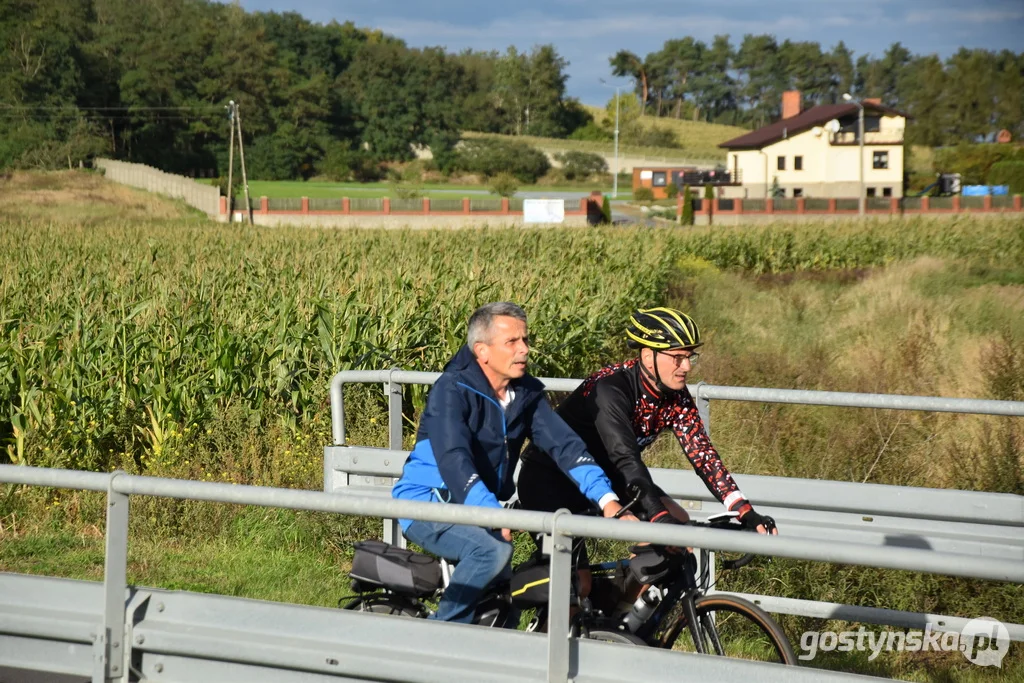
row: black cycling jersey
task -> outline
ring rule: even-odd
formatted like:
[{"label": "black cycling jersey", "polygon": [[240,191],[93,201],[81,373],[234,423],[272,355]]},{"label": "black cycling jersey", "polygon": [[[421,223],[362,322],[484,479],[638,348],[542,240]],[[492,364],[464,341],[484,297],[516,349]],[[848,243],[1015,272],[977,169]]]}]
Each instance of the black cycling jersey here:
[{"label": "black cycling jersey", "polygon": [[[749,505],[706,434],[693,398],[685,387],[681,391],[661,393],[643,375],[638,358],[606,367],[591,376],[560,405],[557,412],[584,441],[590,454],[607,475],[620,499],[627,499],[626,483],[639,479],[647,481],[651,490],[640,502],[648,519],[665,510],[659,498],[665,494],[654,485],[641,454],[665,428],[673,431],[690,463],[713,495],[730,511]],[[519,498],[528,509],[555,510],[564,506],[575,512],[586,505],[586,501],[545,452],[532,444],[523,452],[519,486]]]}]

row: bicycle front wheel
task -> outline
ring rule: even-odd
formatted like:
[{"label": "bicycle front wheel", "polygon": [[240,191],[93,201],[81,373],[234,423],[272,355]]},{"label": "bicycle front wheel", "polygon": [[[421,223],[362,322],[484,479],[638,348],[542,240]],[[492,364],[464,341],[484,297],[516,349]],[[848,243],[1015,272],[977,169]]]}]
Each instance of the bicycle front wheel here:
[{"label": "bicycle front wheel", "polygon": [[589,632],[587,636],[588,639],[621,644],[646,646],[646,642],[632,633],[616,631],[611,631],[595,630]]},{"label": "bicycle front wheel", "polygon": [[[660,638],[663,647],[692,652],[702,652],[737,658],[797,665],[797,659],[790,643],[782,628],[763,610],[745,599],[725,594],[715,594],[698,597],[695,602],[698,623],[696,629],[690,627],[684,609]],[[701,642],[701,647],[697,647],[693,640],[695,630]]]}]

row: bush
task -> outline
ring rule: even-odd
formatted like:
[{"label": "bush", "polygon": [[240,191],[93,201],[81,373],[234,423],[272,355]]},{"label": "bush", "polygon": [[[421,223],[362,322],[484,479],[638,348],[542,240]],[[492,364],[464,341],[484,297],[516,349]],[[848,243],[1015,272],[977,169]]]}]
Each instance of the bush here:
[{"label": "bush", "polygon": [[317,174],[325,177],[335,182],[341,182],[353,180],[360,182],[377,182],[384,177],[385,171],[380,163],[375,160],[366,150],[353,150],[343,143],[337,142],[328,145],[323,156],[316,164]]},{"label": "bush", "polygon": [[1024,161],[1024,149],[1015,145],[995,144],[979,144],[965,145],[941,149],[936,152],[934,164],[936,172],[949,173],[961,173],[962,185],[971,185],[984,184],[988,181],[989,173],[994,164],[1004,161]]},{"label": "bush", "polygon": [[580,151],[569,151],[554,155],[557,160],[562,163],[562,172],[567,180],[583,179],[596,174],[604,173],[608,171],[607,163],[602,155]]},{"label": "bush", "polygon": [[605,141],[612,141],[614,138],[613,134],[591,120],[585,125],[573,131],[567,138],[571,140],[604,142]]},{"label": "bush", "polygon": [[[233,199],[233,204],[237,205],[238,198],[244,194],[244,189],[239,172],[232,176],[232,184],[231,195]],[[227,176],[223,176],[210,179],[210,184],[219,188],[220,196],[228,197],[228,180]],[[242,205],[244,207],[244,199]]]},{"label": "bush", "polygon": [[522,142],[488,139],[466,139],[458,151],[457,168],[465,172],[481,174],[491,178],[503,173],[514,175],[522,183],[531,184],[550,170],[550,162],[543,152]]},{"label": "bush", "polygon": [[636,202],[651,202],[654,198],[652,188],[640,187],[633,190],[633,197]]},{"label": "bush", "polygon": [[603,222],[606,224],[612,224],[612,215],[609,196],[605,195],[604,194],[602,204],[602,210]]},{"label": "bush", "polygon": [[490,189],[492,193],[504,197],[512,197],[518,189],[518,181],[517,177],[509,173],[499,173],[491,179]]},{"label": "bush", "polygon": [[1011,194],[1024,194],[1024,161],[1001,161],[993,164],[988,175],[988,184],[993,185],[1008,185]]},{"label": "bush", "polygon": [[681,224],[690,226],[694,224],[693,200],[693,196],[691,188],[688,185],[684,187],[683,200],[683,205],[681,219]]},{"label": "bush", "polygon": [[670,182],[666,187],[666,196],[670,199],[674,199],[678,196],[679,192],[679,186],[674,182]]}]

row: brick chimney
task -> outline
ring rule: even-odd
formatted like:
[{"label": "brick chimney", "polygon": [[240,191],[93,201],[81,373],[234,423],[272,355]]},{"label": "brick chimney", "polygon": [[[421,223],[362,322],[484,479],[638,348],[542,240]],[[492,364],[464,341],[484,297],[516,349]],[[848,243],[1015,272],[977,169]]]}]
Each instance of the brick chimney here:
[{"label": "brick chimney", "polygon": [[862,103],[868,104],[881,105],[882,103],[881,98],[864,98]]},{"label": "brick chimney", "polygon": [[797,90],[790,90],[784,92],[782,96],[782,118],[787,119],[799,115],[801,111],[801,93]]}]

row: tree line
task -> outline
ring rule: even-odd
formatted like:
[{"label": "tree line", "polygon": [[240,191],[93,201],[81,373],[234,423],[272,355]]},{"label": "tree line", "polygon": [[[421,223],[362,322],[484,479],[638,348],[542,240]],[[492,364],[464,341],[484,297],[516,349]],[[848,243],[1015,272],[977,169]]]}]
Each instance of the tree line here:
[{"label": "tree line", "polygon": [[[454,167],[455,145],[464,130],[545,137],[611,138],[578,101],[566,95],[568,63],[551,44],[522,50],[449,52],[439,47],[413,48],[391,36],[347,22],[314,23],[296,13],[248,12],[237,5],[201,0],[0,0],[0,167],[60,167],[97,154],[149,164],[177,173],[225,172],[230,131],[226,104],[238,101],[250,175],[268,179],[308,177],[327,171],[333,176],[371,177],[382,161],[408,160],[417,146],[429,146],[440,169]],[[1021,135],[1024,54],[964,49],[944,62],[933,56],[916,57],[896,43],[879,59],[855,56],[841,43],[826,53],[815,43],[778,42],[772,36],[746,36],[736,49],[725,35],[707,45],[691,38],[666,41],[662,49],[642,57],[621,50],[609,61],[612,74],[634,77],[641,109],[648,115],[697,119],[756,127],[778,116],[782,90],[800,88],[807,104],[835,101],[845,91],[878,98],[913,115],[908,135],[917,143],[936,145],[969,140],[1003,127]],[[636,144],[673,144],[670,134],[663,140],[632,140]]]},{"label": "tree line", "polygon": [[225,105],[232,99],[238,103],[246,145],[246,159],[253,176],[267,178],[310,177],[322,166],[365,168],[380,160],[410,159],[412,146],[429,146],[442,165],[464,130],[563,137],[591,119],[580,104],[565,95],[567,63],[550,44],[525,51],[447,53],[443,48],[413,49],[394,37],[346,23],[315,24],[296,13],[247,12],[237,5],[197,0],[0,0],[0,166],[56,166],[99,153],[180,172],[226,168],[230,128]]},{"label": "tree line", "polygon": [[1024,53],[962,48],[943,62],[937,55],[914,55],[900,43],[894,43],[878,59],[865,54],[858,57],[841,41],[827,51],[817,42],[778,41],[771,35],[746,35],[736,47],[727,35],[718,35],[708,44],[690,37],[667,40],[660,49],[643,57],[622,49],[609,60],[615,76],[634,78],[635,91],[646,113],[757,128],[781,117],[782,92],[793,89],[801,91],[803,107],[840,102],[844,92],[859,98],[875,98],[912,116],[907,129],[909,143],[936,146],[978,141],[1006,128],[1019,140],[1024,134]]}]

